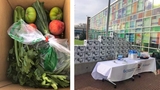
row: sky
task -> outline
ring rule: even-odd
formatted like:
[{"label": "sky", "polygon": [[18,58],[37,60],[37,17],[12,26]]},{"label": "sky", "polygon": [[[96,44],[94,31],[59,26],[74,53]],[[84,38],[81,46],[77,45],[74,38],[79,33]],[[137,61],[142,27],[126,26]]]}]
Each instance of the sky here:
[{"label": "sky", "polygon": [[[81,23],[86,23],[87,21],[87,16],[90,17],[92,17],[104,9],[108,6],[108,0],[75,0],[74,3],[74,24],[77,25]],[[111,0],[111,3],[114,1],[116,0]]]}]

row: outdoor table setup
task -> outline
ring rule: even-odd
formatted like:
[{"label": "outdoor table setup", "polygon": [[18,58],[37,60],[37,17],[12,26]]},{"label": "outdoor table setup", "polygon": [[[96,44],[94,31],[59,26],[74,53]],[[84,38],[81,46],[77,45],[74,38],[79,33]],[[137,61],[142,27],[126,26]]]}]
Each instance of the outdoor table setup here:
[{"label": "outdoor table setup", "polygon": [[155,72],[156,70],[156,65],[155,58],[151,58],[151,57],[147,59],[138,59],[140,58],[134,59],[126,58],[122,58],[122,60],[113,60],[103,61],[97,62],[91,74],[94,79],[97,80],[107,80],[113,84],[115,88],[117,87],[115,83],[113,82],[116,82],[126,80],[132,78],[133,81],[134,79],[133,75],[137,75],[143,72]]},{"label": "outdoor table setup", "polygon": [[134,61],[138,63],[137,69],[136,70],[134,74],[135,75],[145,72],[151,72],[156,73],[156,62],[155,58],[149,57],[151,58],[145,59],[139,59],[139,58],[134,60],[126,58],[125,59],[125,60],[130,61]]}]

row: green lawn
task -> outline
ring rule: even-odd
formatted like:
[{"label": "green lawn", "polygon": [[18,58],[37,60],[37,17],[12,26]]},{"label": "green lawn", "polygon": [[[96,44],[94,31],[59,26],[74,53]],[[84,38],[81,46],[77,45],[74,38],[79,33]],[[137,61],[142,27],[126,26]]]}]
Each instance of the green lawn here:
[{"label": "green lawn", "polygon": [[74,42],[75,45],[84,45],[84,40],[79,40],[75,39]]}]

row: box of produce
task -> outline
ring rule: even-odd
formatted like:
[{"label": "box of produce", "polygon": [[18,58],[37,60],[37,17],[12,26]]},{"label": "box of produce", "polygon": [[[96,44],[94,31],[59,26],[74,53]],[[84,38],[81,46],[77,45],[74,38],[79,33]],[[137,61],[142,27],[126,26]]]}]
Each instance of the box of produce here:
[{"label": "box of produce", "polygon": [[1,38],[0,39],[1,43],[0,54],[0,64],[1,62],[0,69],[0,89],[7,90],[31,89],[58,89],[69,90],[70,82],[70,52],[69,48],[70,36],[70,0],[0,0],[0,13],[1,15],[0,20],[3,21],[0,25]]}]

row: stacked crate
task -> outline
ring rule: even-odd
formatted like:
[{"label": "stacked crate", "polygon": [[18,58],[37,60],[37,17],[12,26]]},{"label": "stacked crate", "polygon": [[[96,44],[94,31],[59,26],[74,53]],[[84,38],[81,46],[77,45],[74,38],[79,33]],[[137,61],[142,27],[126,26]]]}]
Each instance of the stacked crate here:
[{"label": "stacked crate", "polygon": [[122,55],[125,57],[127,57],[128,53],[128,50],[135,50],[139,51],[136,47],[132,46],[132,43],[127,41],[126,40],[122,38],[118,38],[118,35],[115,33],[113,33],[113,37],[99,36],[98,35],[98,39],[94,40],[84,40],[84,45],[79,46],[75,46],[75,63],[93,62],[98,61],[108,60],[112,60],[117,58],[117,55],[121,54]]},{"label": "stacked crate", "polygon": [[85,54],[83,53],[85,53],[85,49],[86,47],[82,45],[80,46],[75,46],[74,55],[75,59],[75,63],[83,63],[84,62],[84,58]]},{"label": "stacked crate", "polygon": [[[97,40],[84,40],[84,46],[86,46],[86,48],[85,61],[83,62],[97,61],[101,60],[100,59],[99,56],[100,58],[99,45],[99,41]],[[90,53],[92,55],[87,55],[87,53]],[[87,60],[90,59],[92,60]]]}]

